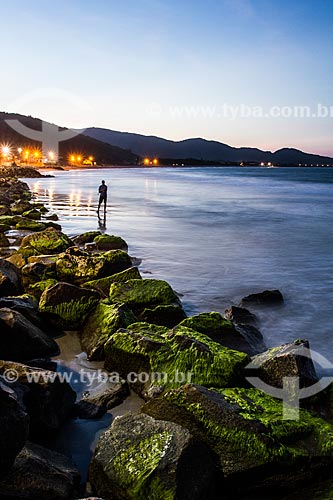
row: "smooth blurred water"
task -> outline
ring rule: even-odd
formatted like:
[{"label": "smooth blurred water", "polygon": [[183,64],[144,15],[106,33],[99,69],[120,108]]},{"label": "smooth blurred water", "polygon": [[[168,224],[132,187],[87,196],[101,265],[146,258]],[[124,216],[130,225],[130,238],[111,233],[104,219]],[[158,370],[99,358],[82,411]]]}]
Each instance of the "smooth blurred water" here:
[{"label": "smooth blurred water", "polygon": [[143,276],[165,279],[183,296],[183,302],[188,313],[214,310],[222,312],[232,304],[238,304],[243,295],[268,289],[279,288],[287,299],[283,307],[258,310],[261,323],[260,327],[268,345],[275,345],[298,338],[310,338],[312,348],[324,354],[333,362],[333,336],[332,321],[333,287],[332,275],[333,261],[333,169],[266,168],[199,168],[110,169],[63,171],[51,172],[55,178],[27,180],[36,195],[36,200],[45,202],[50,209],[58,213],[64,231],[72,235],[99,228],[96,211],[98,198],[97,189],[103,178],[109,186],[109,195],[106,228],[107,233],[121,235],[128,241],[131,255],[142,259]]}]

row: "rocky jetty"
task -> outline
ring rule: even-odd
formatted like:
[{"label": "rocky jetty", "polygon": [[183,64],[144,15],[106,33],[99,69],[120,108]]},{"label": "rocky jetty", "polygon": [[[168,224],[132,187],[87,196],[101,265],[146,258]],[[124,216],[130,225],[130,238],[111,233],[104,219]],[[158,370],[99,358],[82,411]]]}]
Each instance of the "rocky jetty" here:
[{"label": "rocky jetty", "polygon": [[[128,245],[121,237],[92,231],[70,239],[52,219],[56,219],[46,208],[33,202],[27,184],[9,177],[0,179],[0,244],[2,251],[0,267],[0,443],[3,451],[0,458],[0,498],[63,500],[74,500],[91,494],[105,500],[218,500],[284,498],[289,493],[322,481],[328,483],[333,463],[333,394],[331,386],[300,408],[298,418],[286,418],[283,401],[251,386],[248,377],[254,377],[281,392],[285,379],[298,379],[300,388],[309,388],[318,381],[306,339],[267,350],[260,329],[260,308],[274,307],[277,312],[283,307],[283,295],[276,289],[250,295],[241,301],[248,309],[233,305],[223,314],[213,311],[187,317],[178,293],[167,282],[157,279],[143,279],[128,251]],[[88,490],[80,481],[78,470],[69,458],[48,448],[48,439],[57,435],[69,418],[97,419],[125,400],[133,390],[145,400],[139,413],[129,412],[118,418],[100,436],[90,464]],[[56,372],[51,359],[60,351],[54,338],[68,331],[77,337],[89,359],[103,363],[107,382],[85,392],[79,400],[71,386]]]}]

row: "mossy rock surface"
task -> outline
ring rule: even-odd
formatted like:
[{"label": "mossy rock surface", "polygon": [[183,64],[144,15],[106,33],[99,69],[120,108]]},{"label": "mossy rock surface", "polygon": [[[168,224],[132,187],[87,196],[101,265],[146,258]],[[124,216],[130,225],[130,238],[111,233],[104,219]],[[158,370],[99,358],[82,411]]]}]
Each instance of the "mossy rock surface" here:
[{"label": "mossy rock surface", "polygon": [[220,485],[221,477],[215,462],[215,458],[205,445],[196,441],[187,430],[178,425],[168,422],[155,420],[146,415],[136,415],[129,413],[115,420],[111,428],[100,436],[89,470],[89,479],[96,493],[105,498],[136,500],[213,500],[214,494]]},{"label": "mossy rock surface", "polygon": [[139,271],[137,267],[132,267],[121,272],[107,277],[92,281],[86,282],[82,285],[86,288],[96,289],[100,292],[102,296],[107,297],[109,296],[110,288],[113,283],[125,282],[131,279],[142,279]]},{"label": "mossy rock surface", "polygon": [[98,250],[114,250],[119,249],[128,251],[128,246],[125,240],[118,236],[110,235],[106,234],[103,234],[96,236],[93,241],[96,243]]},{"label": "mossy rock surface", "polygon": [[45,314],[57,325],[65,330],[76,330],[82,327],[88,316],[97,305],[99,301],[99,295],[96,291],[81,288],[65,283],[58,283],[53,286],[46,289],[43,293],[40,299],[39,306],[40,311]]},{"label": "mossy rock surface", "polygon": [[60,255],[56,263],[58,278],[69,283],[81,284],[85,282],[107,277],[120,272],[132,266],[131,260],[127,253],[121,250],[116,250],[98,254],[90,254],[81,250],[77,247],[72,247],[66,252]]},{"label": "mossy rock surface", "polygon": [[31,205],[28,201],[24,200],[18,200],[11,204],[10,208],[12,215],[21,215],[26,212],[31,210]]},{"label": "mossy rock surface", "polygon": [[0,224],[4,224],[11,227],[16,226],[16,225],[21,219],[21,217],[20,216],[16,216],[10,215],[12,216],[0,216]]},{"label": "mossy rock surface", "polygon": [[38,210],[34,208],[32,209],[27,211],[22,214],[23,217],[34,220],[40,220],[41,218],[41,212]]},{"label": "mossy rock surface", "polygon": [[226,347],[244,352],[252,356],[266,349],[265,347],[262,336],[256,328],[251,326],[242,328],[240,327],[236,327],[231,321],[226,319],[218,312],[210,312],[208,313],[201,313],[195,316],[190,317],[184,320],[180,325],[191,328],[201,333],[206,335],[216,342],[217,342]]},{"label": "mossy rock surface", "polygon": [[56,268],[55,263],[49,262],[51,263],[36,262],[34,263],[30,263],[26,265],[22,268],[22,281],[25,288],[30,285],[37,282],[46,280],[51,279],[57,279],[56,272]]},{"label": "mossy rock surface", "polygon": [[0,233],[5,233],[5,232],[10,230],[10,225],[6,224],[0,223]]},{"label": "mossy rock surface", "polygon": [[0,216],[6,215],[10,215],[10,210],[8,205],[5,205],[1,204],[0,207]]},{"label": "mossy rock surface", "polygon": [[136,312],[144,309],[145,308],[151,308],[158,305],[180,304],[179,298],[169,284],[163,280],[149,279],[143,279],[139,280],[135,279],[122,283],[115,283],[111,285],[109,297],[112,303],[125,303]]},{"label": "mossy rock surface", "polygon": [[68,248],[73,244],[71,240],[64,234],[52,228],[47,228],[46,230],[33,234],[24,237],[21,244],[19,252],[27,258],[33,256],[43,255],[58,254],[64,251]]},{"label": "mossy rock surface", "polygon": [[169,328],[173,328],[183,321],[187,317],[182,307],[177,305],[160,305],[152,309],[146,308],[140,315],[140,319],[141,321],[158,325],[165,326]]},{"label": "mossy rock surface", "polygon": [[16,229],[21,230],[27,230],[35,232],[42,231],[46,229],[46,225],[44,223],[29,219],[23,218],[16,224]]},{"label": "mossy rock surface", "polygon": [[55,279],[48,279],[46,280],[45,280],[34,283],[31,284],[26,287],[26,292],[34,297],[39,300],[44,291],[53,286],[57,284],[57,280]]},{"label": "mossy rock surface", "polygon": [[90,360],[104,360],[104,345],[109,338],[120,328],[125,328],[137,320],[131,310],[125,305],[111,305],[103,301],[96,308],[89,317],[80,335],[82,348],[87,354]]},{"label": "mossy rock surface", "polygon": [[74,237],[73,240],[77,246],[83,246],[87,243],[92,243],[96,237],[100,236],[102,233],[99,231],[90,231]]},{"label": "mossy rock surface", "polygon": [[333,442],[333,426],[301,409],[299,420],[283,420],[283,403],[256,389],[235,388],[211,390],[198,386],[186,385],[177,389],[171,390],[150,401],[143,407],[142,411],[154,417],[173,421],[189,429],[192,434],[201,439],[217,453],[226,479],[226,483],[234,493],[234,498],[238,498],[237,493],[264,490],[269,495],[267,488],[284,488],[294,487],[308,479],[312,473],[312,461],[317,464],[316,474],[320,469],[324,471],[332,462]]},{"label": "mossy rock surface", "polygon": [[[148,380],[133,386],[138,392],[149,396],[153,392],[169,387],[176,387],[189,381],[208,387],[226,387],[244,383],[242,372],[243,368],[251,360],[246,354],[225,348],[214,342],[206,336],[184,327],[179,327],[171,331],[166,327],[141,323],[137,323],[124,330],[117,331],[105,345],[105,369],[119,371],[124,378],[132,371],[138,373],[145,372],[149,374]],[[154,373],[166,374],[159,380],[154,380]]]}]

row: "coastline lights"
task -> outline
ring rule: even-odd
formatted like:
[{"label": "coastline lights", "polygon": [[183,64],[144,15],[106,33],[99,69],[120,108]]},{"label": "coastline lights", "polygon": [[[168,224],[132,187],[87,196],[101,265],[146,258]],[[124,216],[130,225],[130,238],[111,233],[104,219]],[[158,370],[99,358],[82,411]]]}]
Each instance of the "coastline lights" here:
[{"label": "coastline lights", "polygon": [[4,156],[9,156],[11,154],[11,150],[10,146],[6,145],[4,145],[1,147],[1,151]]},{"label": "coastline lights", "polygon": [[158,165],[158,160],[159,159],[155,158],[151,160],[151,159],[147,157],[145,158],[144,159],[144,165],[154,165],[154,166]]}]

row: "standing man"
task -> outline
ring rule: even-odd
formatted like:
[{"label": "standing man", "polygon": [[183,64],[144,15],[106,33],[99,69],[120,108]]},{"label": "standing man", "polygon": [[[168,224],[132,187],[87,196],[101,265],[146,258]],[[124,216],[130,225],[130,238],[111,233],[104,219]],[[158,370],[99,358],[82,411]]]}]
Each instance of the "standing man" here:
[{"label": "standing man", "polygon": [[102,184],[99,187],[99,201],[98,208],[97,212],[99,213],[100,207],[103,202],[104,202],[104,213],[106,212],[107,194],[107,189],[108,191],[107,185],[106,185],[104,180],[102,180]]}]

